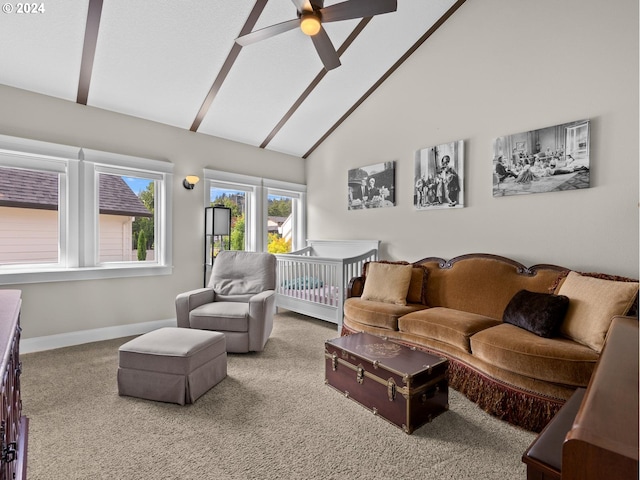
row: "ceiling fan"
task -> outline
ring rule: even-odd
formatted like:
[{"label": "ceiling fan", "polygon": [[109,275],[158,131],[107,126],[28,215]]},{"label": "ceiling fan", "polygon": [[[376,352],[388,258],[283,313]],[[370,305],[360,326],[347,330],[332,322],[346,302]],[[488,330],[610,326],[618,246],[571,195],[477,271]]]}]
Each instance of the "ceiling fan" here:
[{"label": "ceiling fan", "polygon": [[397,11],[397,0],[349,0],[324,8],[324,0],[291,0],[297,9],[297,18],[264,28],[239,37],[235,40],[239,45],[246,46],[277,35],[299,27],[306,35],[310,36],[321,60],[326,70],[331,70],[341,65],[338,55],[330,39],[322,25],[324,23],[372,16],[385,13]]}]

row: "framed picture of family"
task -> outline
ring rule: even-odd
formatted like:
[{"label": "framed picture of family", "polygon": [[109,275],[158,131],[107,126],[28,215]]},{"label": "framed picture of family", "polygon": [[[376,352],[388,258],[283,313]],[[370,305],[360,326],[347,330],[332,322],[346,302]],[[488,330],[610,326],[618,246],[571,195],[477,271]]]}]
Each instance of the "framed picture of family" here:
[{"label": "framed picture of family", "polygon": [[414,177],[414,207],[419,210],[449,208],[464,208],[464,142],[461,140],[422,149],[415,152]]},{"label": "framed picture of family", "polygon": [[395,161],[390,161],[352,169],[348,171],[348,210],[389,207],[395,206],[396,202],[395,197]]},{"label": "framed picture of family", "polygon": [[590,120],[581,120],[540,129],[496,138],[493,143],[493,196],[504,196],[581,189],[590,187]]}]

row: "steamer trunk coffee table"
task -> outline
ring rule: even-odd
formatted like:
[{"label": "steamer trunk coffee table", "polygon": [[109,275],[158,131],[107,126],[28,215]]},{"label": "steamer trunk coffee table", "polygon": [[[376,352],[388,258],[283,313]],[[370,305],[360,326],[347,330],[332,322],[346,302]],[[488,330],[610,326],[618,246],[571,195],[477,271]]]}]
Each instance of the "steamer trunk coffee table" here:
[{"label": "steamer trunk coffee table", "polygon": [[325,341],[325,383],[334,388],[379,416],[402,429],[409,434],[448,409],[448,383],[447,376],[448,360],[416,350],[368,333],[359,333]]}]

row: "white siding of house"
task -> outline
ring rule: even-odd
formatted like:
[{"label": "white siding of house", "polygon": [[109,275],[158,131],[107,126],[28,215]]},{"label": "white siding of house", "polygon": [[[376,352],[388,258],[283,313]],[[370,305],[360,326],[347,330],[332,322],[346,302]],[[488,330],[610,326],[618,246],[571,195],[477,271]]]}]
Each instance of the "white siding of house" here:
[{"label": "white siding of house", "polygon": [[0,207],[0,265],[13,264],[58,263],[58,212],[54,210],[49,210],[9,207]]},{"label": "white siding of house", "polygon": [[132,246],[132,229],[133,217],[129,217],[113,215],[108,215],[100,214],[99,239],[99,262],[108,262],[129,261],[136,260]]},{"label": "white siding of house", "polygon": [[[0,207],[0,265],[20,264],[58,263],[58,211],[48,210],[11,207]],[[136,251],[132,249],[132,227],[133,217],[110,215],[100,215],[100,262],[133,261],[137,259]],[[147,256],[147,260],[153,260],[153,253]]]}]

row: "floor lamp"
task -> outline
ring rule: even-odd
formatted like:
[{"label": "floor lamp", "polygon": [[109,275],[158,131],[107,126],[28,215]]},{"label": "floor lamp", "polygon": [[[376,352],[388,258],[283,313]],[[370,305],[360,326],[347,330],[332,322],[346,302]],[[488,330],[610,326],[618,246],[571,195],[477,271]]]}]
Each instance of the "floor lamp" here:
[{"label": "floor lamp", "polygon": [[204,277],[204,286],[206,286],[206,276],[207,266],[213,266],[215,255],[214,251],[216,238],[220,238],[220,244],[221,250],[225,250],[225,237],[227,237],[227,249],[230,250],[231,213],[231,208],[222,206],[205,207],[205,254]]}]

